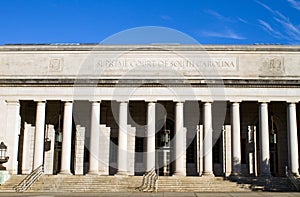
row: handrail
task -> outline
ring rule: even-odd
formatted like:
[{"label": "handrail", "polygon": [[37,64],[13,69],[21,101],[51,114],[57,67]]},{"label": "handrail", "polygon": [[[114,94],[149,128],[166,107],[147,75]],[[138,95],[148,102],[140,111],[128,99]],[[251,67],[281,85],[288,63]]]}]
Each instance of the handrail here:
[{"label": "handrail", "polygon": [[16,192],[23,192],[27,190],[43,173],[44,169],[43,170],[43,165],[40,166],[34,170],[21,181],[15,188]]},{"label": "handrail", "polygon": [[286,175],[295,187],[297,190],[298,191],[300,191],[300,180],[295,177],[296,176],[292,174],[290,170],[289,170],[287,166],[286,167]]},{"label": "handrail", "polygon": [[139,186],[135,188],[139,190],[140,191],[145,191],[143,192],[150,191],[151,191],[151,187],[153,192],[155,188],[156,193],[157,192],[158,186],[158,177],[156,173],[155,168],[152,169],[144,174],[143,177],[142,184]]}]

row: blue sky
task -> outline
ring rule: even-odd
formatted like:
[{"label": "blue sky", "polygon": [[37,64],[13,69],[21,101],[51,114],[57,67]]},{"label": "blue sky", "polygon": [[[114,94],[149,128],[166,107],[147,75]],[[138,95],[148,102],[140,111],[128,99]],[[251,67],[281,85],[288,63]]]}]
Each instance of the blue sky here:
[{"label": "blue sky", "polygon": [[[119,32],[132,28],[147,26],[155,26],[171,28],[184,33],[193,38],[198,42],[202,44],[252,44],[257,43],[300,44],[300,0],[0,0],[0,44],[29,43],[98,43],[110,36]],[[132,40],[130,44],[134,44]]]}]

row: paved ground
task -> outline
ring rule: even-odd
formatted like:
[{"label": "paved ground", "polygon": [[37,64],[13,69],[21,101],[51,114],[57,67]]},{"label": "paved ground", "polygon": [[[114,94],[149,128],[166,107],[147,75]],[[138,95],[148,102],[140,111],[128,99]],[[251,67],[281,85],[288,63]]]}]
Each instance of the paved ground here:
[{"label": "paved ground", "polygon": [[298,196],[300,197],[300,193],[287,193],[275,192],[277,193],[269,192],[264,192],[230,193],[186,193],[164,192],[162,193],[17,193],[19,194],[13,193],[0,193],[0,196],[14,197],[15,196],[22,196],[43,197],[68,197],[73,196],[77,197],[81,196],[88,197],[97,197],[95,196],[104,197],[140,197],[138,196],[147,197],[200,197],[241,197],[239,196],[246,197],[251,197],[249,196],[260,197],[268,196],[277,197],[289,197]]}]

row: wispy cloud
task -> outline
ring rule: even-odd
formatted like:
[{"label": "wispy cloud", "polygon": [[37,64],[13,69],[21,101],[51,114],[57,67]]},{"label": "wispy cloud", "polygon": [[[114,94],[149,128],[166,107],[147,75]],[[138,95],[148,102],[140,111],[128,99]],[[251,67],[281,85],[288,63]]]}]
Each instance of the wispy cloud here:
[{"label": "wispy cloud", "polygon": [[[299,25],[297,25],[291,22],[289,18],[280,12],[271,8],[271,7],[257,0],[256,2],[272,13],[273,17],[273,19],[272,23],[275,24],[272,26],[269,22],[268,24],[265,20],[259,19],[258,20],[259,24],[261,25],[262,29],[266,31],[276,38],[281,38],[291,42],[297,41],[298,43],[300,40],[300,32]],[[294,0],[287,0],[290,2],[294,2],[300,4],[299,2],[295,2]],[[276,26],[277,28],[274,27]]]},{"label": "wispy cloud", "polygon": [[283,38],[283,35],[279,32],[273,29],[271,25],[265,21],[261,19],[258,19],[258,21],[261,25],[263,29],[269,33],[271,35],[277,38]]},{"label": "wispy cloud", "polygon": [[164,20],[171,21],[169,20],[173,20],[173,18],[171,16],[167,15],[160,15],[160,18]]},{"label": "wispy cloud", "polygon": [[248,39],[240,35],[229,29],[226,30],[222,32],[220,31],[217,32],[213,31],[203,31],[201,34],[203,35],[201,36],[210,37],[225,38],[241,40],[246,39]]},{"label": "wispy cloud", "polygon": [[300,10],[300,1],[294,0],[287,0],[291,5],[293,7],[296,9]]},{"label": "wispy cloud", "polygon": [[246,20],[239,17],[235,18],[237,17],[231,17],[225,16],[216,11],[212,10],[204,10],[204,12],[221,21],[222,22],[227,22],[234,23],[241,22],[247,24],[248,24],[248,20],[247,22]]},{"label": "wispy cloud", "polygon": [[205,10],[206,13],[212,16],[217,19],[222,21],[233,22],[233,19],[229,17],[224,16],[218,12],[213,10]]},{"label": "wispy cloud", "polygon": [[243,22],[241,23],[249,24],[249,22],[242,18],[238,17],[238,19],[237,17],[238,21]]}]

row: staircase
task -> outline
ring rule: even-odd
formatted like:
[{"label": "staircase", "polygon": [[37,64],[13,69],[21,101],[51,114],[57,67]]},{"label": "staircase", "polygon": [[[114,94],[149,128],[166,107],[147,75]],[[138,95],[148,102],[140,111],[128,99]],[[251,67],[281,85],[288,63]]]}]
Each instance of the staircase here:
[{"label": "staircase", "polygon": [[[37,182],[33,185],[26,191],[31,192],[140,192],[136,189],[142,182],[142,176],[130,176],[126,177],[120,176],[99,176],[87,175],[83,176],[65,175],[42,175]],[[221,178],[185,177],[179,177],[172,176],[168,177],[159,177],[158,182],[158,192],[245,192],[250,191],[249,186],[244,184],[240,184],[233,182],[228,181]]]},{"label": "staircase", "polygon": [[240,184],[226,180],[225,180],[221,177],[183,177],[171,176],[169,177],[159,177],[158,184],[158,191],[163,192],[247,192],[252,191],[249,189],[249,185],[245,184]]},{"label": "staircase", "polygon": [[31,188],[29,188],[28,192],[122,192],[135,191],[135,187],[141,182],[142,178],[143,177],[109,176],[85,175],[86,176],[62,175],[42,175],[39,179]]},{"label": "staircase", "polygon": [[5,183],[0,186],[0,192],[15,192],[15,187],[27,176],[25,175],[11,175],[10,179],[5,182]]}]

